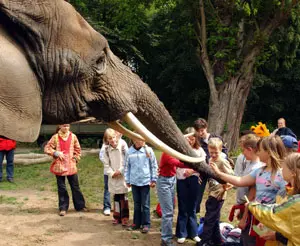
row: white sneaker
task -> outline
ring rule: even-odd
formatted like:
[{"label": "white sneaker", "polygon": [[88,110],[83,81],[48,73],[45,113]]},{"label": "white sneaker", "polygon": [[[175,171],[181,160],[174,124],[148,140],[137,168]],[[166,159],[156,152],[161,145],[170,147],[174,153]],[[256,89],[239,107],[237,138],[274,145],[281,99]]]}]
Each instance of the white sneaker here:
[{"label": "white sneaker", "polygon": [[110,216],[111,211],[109,210],[111,209],[105,209],[103,213],[104,213],[105,216]]},{"label": "white sneaker", "polygon": [[198,242],[200,242],[202,240],[197,236],[193,238],[193,241]]},{"label": "white sneaker", "polygon": [[183,244],[185,242],[186,238],[178,238],[177,241],[179,244]]}]

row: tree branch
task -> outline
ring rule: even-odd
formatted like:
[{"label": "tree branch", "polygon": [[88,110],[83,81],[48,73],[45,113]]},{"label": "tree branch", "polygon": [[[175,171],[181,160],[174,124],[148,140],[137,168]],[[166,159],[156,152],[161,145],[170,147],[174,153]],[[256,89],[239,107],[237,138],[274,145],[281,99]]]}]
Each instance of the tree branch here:
[{"label": "tree branch", "polygon": [[213,102],[217,102],[218,98],[218,93],[215,84],[214,74],[212,68],[208,54],[207,49],[207,37],[206,22],[204,6],[203,0],[199,0],[199,5],[201,24],[197,15],[196,19],[196,25],[198,36],[196,37],[202,41],[199,42],[203,45],[201,45],[200,54],[200,58],[202,62],[202,66],[207,79],[209,84],[210,90],[211,99]]}]

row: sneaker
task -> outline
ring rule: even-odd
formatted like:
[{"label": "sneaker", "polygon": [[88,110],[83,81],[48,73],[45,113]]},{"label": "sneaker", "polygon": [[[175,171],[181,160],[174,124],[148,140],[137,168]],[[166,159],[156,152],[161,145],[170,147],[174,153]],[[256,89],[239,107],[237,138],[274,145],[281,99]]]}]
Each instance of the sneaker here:
[{"label": "sneaker", "polygon": [[109,209],[105,209],[103,213],[105,216],[110,216],[111,210]]},{"label": "sneaker", "polygon": [[8,182],[13,183],[14,182],[13,178],[7,178],[7,180]]},{"label": "sneaker", "polygon": [[177,241],[179,244],[183,244],[185,242],[186,238],[178,238]]},{"label": "sneaker", "polygon": [[146,234],[147,233],[149,232],[150,228],[147,226],[145,226],[143,227],[141,232]]},{"label": "sneaker", "polygon": [[197,243],[201,241],[201,239],[197,236],[193,238],[193,241],[197,242]]},{"label": "sneaker", "polygon": [[59,214],[59,216],[65,216],[66,215],[66,211],[65,210],[61,210]]},{"label": "sneaker", "polygon": [[133,224],[126,229],[129,231],[139,230],[140,228],[140,226],[135,225],[137,224]]},{"label": "sneaker", "polygon": [[113,225],[116,225],[120,223],[118,220],[114,219],[112,222]]}]

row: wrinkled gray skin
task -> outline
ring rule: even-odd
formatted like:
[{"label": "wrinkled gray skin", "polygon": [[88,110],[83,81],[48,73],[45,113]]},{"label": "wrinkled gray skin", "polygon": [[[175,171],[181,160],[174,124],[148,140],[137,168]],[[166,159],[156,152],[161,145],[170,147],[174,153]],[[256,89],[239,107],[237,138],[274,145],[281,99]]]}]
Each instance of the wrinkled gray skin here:
[{"label": "wrinkled gray skin", "polygon": [[[71,122],[88,117],[93,117],[108,122],[120,119],[128,112],[132,112],[150,131],[171,147],[180,152],[190,156],[196,156],[166,109],[156,96],[145,83],[116,57],[111,51],[106,39],[92,28],[75,10],[70,4],[62,0],[28,0],[20,1],[0,0],[0,116],[0,135],[21,141],[33,141],[37,138],[42,118],[44,122],[55,124]],[[197,164],[187,164],[197,170],[212,175],[209,167],[204,163]]]}]

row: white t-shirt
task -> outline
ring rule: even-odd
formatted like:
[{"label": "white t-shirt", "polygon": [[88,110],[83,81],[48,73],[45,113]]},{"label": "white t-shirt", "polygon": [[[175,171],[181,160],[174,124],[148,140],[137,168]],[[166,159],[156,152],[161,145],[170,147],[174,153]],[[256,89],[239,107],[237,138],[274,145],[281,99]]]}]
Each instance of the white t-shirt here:
[{"label": "white t-shirt", "polygon": [[[187,178],[184,175],[187,169],[185,168],[177,168],[176,171],[176,176],[178,180],[183,180]],[[197,156],[206,158],[206,154],[202,147],[198,148],[200,149],[192,149],[196,152]],[[199,177],[199,173],[195,172],[197,173],[193,173],[192,175],[197,176]]]}]

